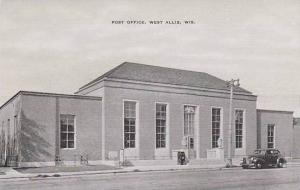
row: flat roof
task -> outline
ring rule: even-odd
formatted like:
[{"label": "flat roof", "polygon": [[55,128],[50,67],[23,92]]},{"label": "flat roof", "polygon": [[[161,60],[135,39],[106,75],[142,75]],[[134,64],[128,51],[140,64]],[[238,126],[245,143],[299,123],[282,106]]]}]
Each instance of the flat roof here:
[{"label": "flat roof", "polygon": [[39,96],[54,97],[70,98],[77,99],[81,99],[96,100],[101,101],[102,99],[102,97],[92,96],[77,95],[69,94],[51,93],[43,92],[25,91],[20,91],[17,93],[2,105],[1,104],[0,110],[6,105],[18,96],[21,95]]}]

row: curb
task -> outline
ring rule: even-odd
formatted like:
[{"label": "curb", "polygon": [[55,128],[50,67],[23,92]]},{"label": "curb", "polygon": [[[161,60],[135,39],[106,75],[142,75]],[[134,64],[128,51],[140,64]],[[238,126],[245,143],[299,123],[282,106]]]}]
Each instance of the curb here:
[{"label": "curb", "polygon": [[[137,169],[133,170],[127,170],[116,171],[104,172],[86,173],[67,174],[62,174],[64,175],[59,176],[59,178],[69,178],[81,176],[100,175],[118,174],[135,173],[139,173],[158,172],[166,172],[185,171],[195,171],[199,170],[208,171],[218,171],[222,169],[223,168],[191,168],[187,169],[168,169],[154,170],[148,169],[150,170],[141,170]],[[58,177],[51,176],[43,178],[41,178],[36,176],[32,178],[29,178],[29,180],[40,180],[53,179],[57,179]]]},{"label": "curb", "polygon": [[[126,167],[121,169],[111,170],[90,171],[72,172],[50,173],[38,173],[34,174],[32,173],[26,174],[22,174],[18,176],[6,176],[0,175],[0,182],[3,180],[14,180],[18,181],[27,180],[42,180],[49,179],[68,178],[80,176],[101,175],[117,174],[134,173],[158,172],[162,172],[183,171],[208,171],[229,170],[234,170],[242,168],[239,166],[234,166],[230,168],[228,168],[220,166],[215,166],[217,167],[195,167],[185,168],[187,167],[180,168],[176,168],[156,169],[152,169],[126,168]],[[300,163],[298,162],[289,162],[286,167],[300,167]]]}]

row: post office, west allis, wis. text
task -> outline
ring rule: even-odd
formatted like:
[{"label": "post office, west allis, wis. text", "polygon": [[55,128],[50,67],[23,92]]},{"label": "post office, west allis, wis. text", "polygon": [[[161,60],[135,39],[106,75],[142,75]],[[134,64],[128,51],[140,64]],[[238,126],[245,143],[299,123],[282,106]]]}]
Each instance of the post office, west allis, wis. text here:
[{"label": "post office, west allis, wis. text", "polygon": [[190,24],[196,24],[196,22],[192,20],[151,20],[147,21],[143,20],[113,20],[112,19],[111,24],[120,25],[124,24],[131,25],[142,25],[146,24],[157,25],[164,25],[162,24],[169,25],[173,25]]}]

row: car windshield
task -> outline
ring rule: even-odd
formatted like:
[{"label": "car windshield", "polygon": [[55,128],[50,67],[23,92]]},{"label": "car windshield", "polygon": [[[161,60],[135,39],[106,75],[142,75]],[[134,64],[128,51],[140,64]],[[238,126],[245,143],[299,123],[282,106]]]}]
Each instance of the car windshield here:
[{"label": "car windshield", "polygon": [[265,154],[266,151],[264,150],[256,150],[255,149],[254,154]]}]

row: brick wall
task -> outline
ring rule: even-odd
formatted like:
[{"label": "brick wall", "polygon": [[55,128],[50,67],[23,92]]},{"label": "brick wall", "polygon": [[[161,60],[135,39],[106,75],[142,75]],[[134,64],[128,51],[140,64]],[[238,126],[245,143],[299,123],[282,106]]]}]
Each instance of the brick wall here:
[{"label": "brick wall", "polygon": [[296,123],[298,124],[294,125],[293,136],[293,158],[300,158],[300,139],[299,141],[300,135],[300,123]]},{"label": "brick wall", "polygon": [[[155,102],[164,102],[169,104],[170,116],[170,151],[182,148],[181,142],[183,135],[183,105],[190,104],[198,106],[199,112],[199,117],[197,122],[199,123],[199,156],[206,159],[206,150],[211,148],[211,106],[223,107],[224,146],[227,151],[228,140],[226,140],[228,136],[229,94],[218,92],[207,92],[203,91],[170,87],[155,86],[140,84],[133,84],[109,81],[105,81],[103,91],[98,89],[92,92],[96,96],[98,91],[100,95],[104,95],[105,119],[105,153],[107,159],[109,151],[118,151],[123,148],[123,100],[125,99],[138,101],[139,105],[139,128],[140,132],[139,141],[139,159],[154,159],[155,155]],[[246,111],[245,125],[246,129],[245,140],[245,144],[242,150],[234,152],[241,155],[247,154],[253,151],[256,147],[256,131],[256,96],[235,95],[234,108],[240,108]],[[232,129],[234,130],[234,125]]]},{"label": "brick wall", "polygon": [[[11,160],[13,158],[10,156],[14,156],[18,155],[19,149],[19,143],[18,139],[20,126],[21,106],[21,99],[19,94],[16,94],[14,97],[1,107],[0,112],[0,166],[6,164],[10,165],[7,161],[7,160]],[[10,157],[9,159],[7,158]]]},{"label": "brick wall", "polygon": [[101,101],[85,99],[59,97],[30,95],[24,95],[22,98],[22,114],[21,123],[22,127],[21,130],[23,135],[21,137],[21,152],[22,162],[53,162],[57,153],[57,149],[60,145],[56,143],[56,128],[59,127],[59,114],[68,114],[75,115],[76,141],[76,148],[67,150],[61,149],[59,150],[62,161],[74,161],[76,155],[88,155],[89,160],[101,160]]},{"label": "brick wall", "polygon": [[55,155],[55,144],[56,110],[55,98],[51,97],[36,96],[32,96],[22,95],[21,133],[20,141],[21,143],[21,162],[53,162]]},{"label": "brick wall", "polygon": [[268,124],[274,124],[275,128],[275,148],[279,149],[284,156],[288,157],[292,156],[293,148],[293,113],[291,112],[276,111],[270,110],[258,110],[257,112],[258,124],[257,123],[258,129],[258,148],[267,148],[267,139],[268,135],[267,133],[268,129],[267,128]]}]

